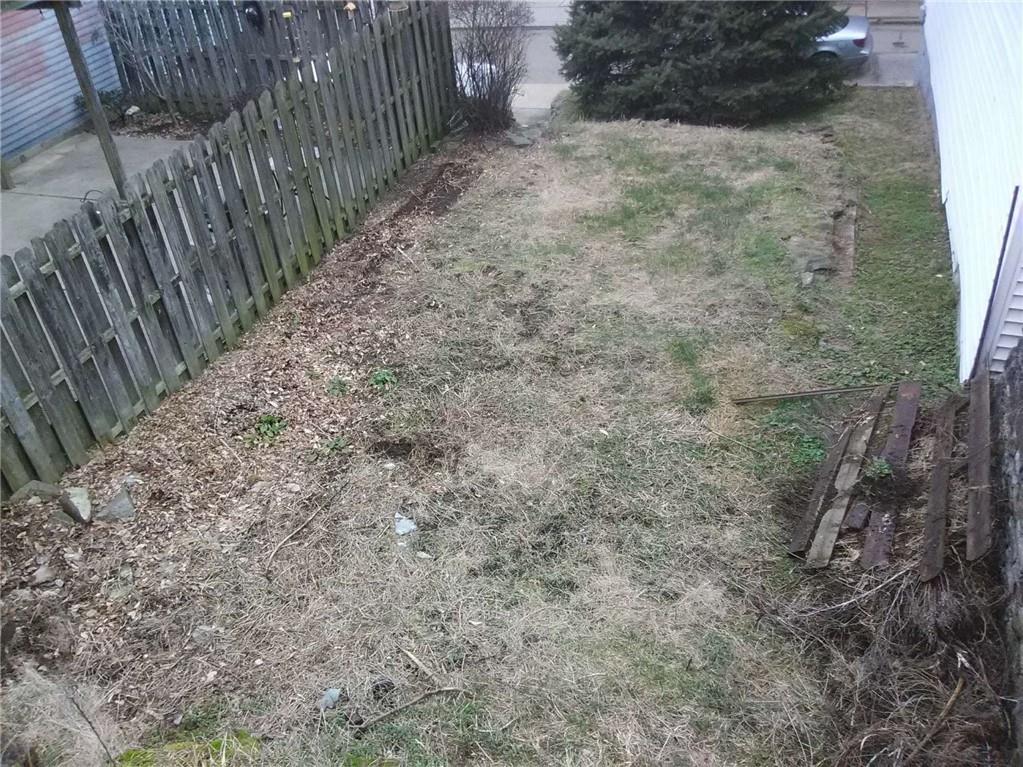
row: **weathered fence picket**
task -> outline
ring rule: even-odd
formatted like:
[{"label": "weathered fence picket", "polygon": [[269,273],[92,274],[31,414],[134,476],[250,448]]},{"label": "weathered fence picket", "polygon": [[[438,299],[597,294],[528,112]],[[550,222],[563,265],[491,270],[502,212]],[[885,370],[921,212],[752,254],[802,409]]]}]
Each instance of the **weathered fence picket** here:
[{"label": "weathered fence picket", "polygon": [[144,108],[217,118],[240,106],[264,88],[299,71],[313,57],[339,46],[375,19],[392,14],[386,2],[357,2],[350,14],[343,3],[326,0],[303,0],[297,3],[280,0],[259,0],[243,3],[232,0],[102,0],[103,13],[124,95]]},{"label": "weathered fence picket", "polygon": [[[277,304],[284,290],[299,284],[337,241],[349,234],[388,187],[440,136],[452,102],[451,62],[439,60],[447,10],[441,3],[409,2],[406,10],[377,17],[352,34],[337,25],[287,38],[279,27],[275,41],[334,47],[313,53],[252,100],[180,151],[129,180],[125,199],[104,198],[89,203],[69,220],[57,222],[45,237],[0,259],[0,352],[3,356],[0,386],[0,490],[6,495],[34,478],[55,482],[64,470],[87,460],[90,447],[123,436],[144,415],[237,343],[240,336]],[[188,92],[195,82],[209,79],[217,62],[252,62],[252,54],[238,51],[231,43],[244,35],[202,3],[192,1],[130,12],[130,38],[149,42],[139,53],[167,76],[166,92],[196,108],[211,109],[241,82],[243,65],[221,83],[219,97]],[[200,36],[204,59],[182,46],[189,37]],[[316,9],[319,18],[339,18],[332,3]],[[156,24],[174,34],[155,39]],[[151,52],[162,45],[160,62]]]}]

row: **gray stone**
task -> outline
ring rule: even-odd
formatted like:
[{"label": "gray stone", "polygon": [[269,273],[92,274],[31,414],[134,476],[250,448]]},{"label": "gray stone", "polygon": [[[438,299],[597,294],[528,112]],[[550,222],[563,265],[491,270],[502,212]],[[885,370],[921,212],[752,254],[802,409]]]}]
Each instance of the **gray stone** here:
[{"label": "gray stone", "polygon": [[10,500],[12,503],[34,498],[58,498],[64,493],[63,489],[57,486],[37,480],[31,480],[11,495]]},{"label": "gray stone", "polygon": [[92,514],[91,511],[92,507],[88,492],[85,488],[77,487],[72,487],[67,490],[65,498],[67,502],[62,504],[64,512],[80,523],[88,523],[91,519]]},{"label": "gray stone", "polygon": [[76,520],[62,511],[58,510],[54,510],[50,516],[50,521],[60,525],[70,527],[77,524]]},{"label": "gray stone", "polygon": [[96,515],[96,519],[107,521],[128,521],[135,518],[135,508],[129,492],[127,488],[123,488],[109,500]]},{"label": "gray stone", "polygon": [[530,146],[534,143],[534,139],[525,133],[527,132],[511,129],[505,132],[510,144],[517,147],[526,147]]}]

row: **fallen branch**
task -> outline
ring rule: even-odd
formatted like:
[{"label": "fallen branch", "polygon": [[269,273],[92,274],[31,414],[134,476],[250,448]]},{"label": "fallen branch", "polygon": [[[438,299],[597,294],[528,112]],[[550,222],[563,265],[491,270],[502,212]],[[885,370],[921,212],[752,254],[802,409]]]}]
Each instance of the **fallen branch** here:
[{"label": "fallen branch", "polygon": [[436,674],[411,652],[404,648],[399,648],[402,653],[427,677],[436,684],[442,684]]},{"label": "fallen branch", "polygon": [[353,729],[359,732],[363,732],[378,724],[388,720],[402,711],[412,707],[431,697],[441,694],[471,695],[470,691],[459,687],[443,687],[430,690],[405,703],[361,724],[353,726]]},{"label": "fallen branch", "polygon": [[964,688],[965,684],[965,677],[960,676],[955,689],[939,714],[938,718],[920,742],[905,760],[904,765],[910,765],[930,740],[938,731],[958,699]]},{"label": "fallen branch", "polygon": [[875,587],[842,602],[798,614],[798,618],[806,618],[815,615],[833,610],[840,609],[851,605],[879,591],[892,582],[900,578],[909,572],[913,568],[907,567],[899,571]]},{"label": "fallen branch", "polygon": [[318,506],[310,516],[280,541],[271,552],[266,561],[264,569],[268,573],[273,560],[281,548],[292,538],[308,526],[313,520],[318,515],[325,509],[328,508],[339,493],[335,493],[327,502]]},{"label": "fallen branch", "polygon": [[733,404],[739,405],[763,402],[811,397],[867,391],[871,391],[877,388],[880,384],[870,384],[861,386],[841,387],[807,390],[759,396],[732,399]]}]

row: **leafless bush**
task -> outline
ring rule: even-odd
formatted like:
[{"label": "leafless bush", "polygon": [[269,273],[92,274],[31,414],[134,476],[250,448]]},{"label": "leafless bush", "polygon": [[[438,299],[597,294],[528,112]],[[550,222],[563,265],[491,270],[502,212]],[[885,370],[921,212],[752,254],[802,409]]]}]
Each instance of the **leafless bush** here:
[{"label": "leafless bush", "polygon": [[458,82],[463,115],[470,129],[481,132],[499,130],[508,127],[513,121],[511,105],[515,90],[525,76],[526,68],[525,46],[528,32],[526,28],[534,16],[527,2],[503,2],[499,0],[459,0],[451,4],[451,14],[456,30],[454,37]]}]

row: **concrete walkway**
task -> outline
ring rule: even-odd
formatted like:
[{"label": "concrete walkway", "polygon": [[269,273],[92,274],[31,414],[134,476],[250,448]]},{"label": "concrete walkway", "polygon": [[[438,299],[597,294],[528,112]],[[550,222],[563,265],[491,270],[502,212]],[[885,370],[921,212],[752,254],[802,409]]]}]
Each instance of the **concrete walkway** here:
[{"label": "concrete walkway", "polygon": [[[12,171],[13,190],[0,192],[0,249],[6,255],[28,245],[32,238],[43,236],[59,219],[69,217],[79,210],[85,197],[98,197],[101,192],[113,191],[113,184],[97,139],[92,133],[80,133],[40,153]],[[128,176],[146,169],[159,159],[167,158],[177,148],[187,146],[188,142],[152,137],[116,136],[115,140]]]}]

